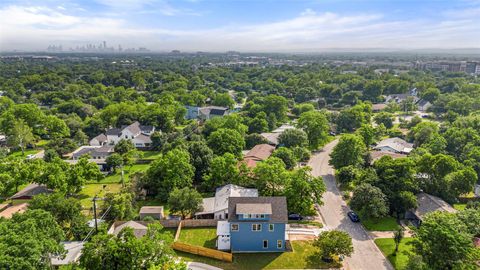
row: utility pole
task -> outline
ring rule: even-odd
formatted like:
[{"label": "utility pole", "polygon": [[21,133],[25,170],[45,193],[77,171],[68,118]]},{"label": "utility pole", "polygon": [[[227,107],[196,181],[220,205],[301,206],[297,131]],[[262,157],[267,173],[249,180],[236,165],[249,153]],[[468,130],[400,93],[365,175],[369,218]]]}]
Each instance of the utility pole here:
[{"label": "utility pole", "polygon": [[98,232],[97,216],[96,211],[96,205],[97,195],[95,195],[95,197],[93,199],[93,204],[94,218],[95,230],[97,234]]}]

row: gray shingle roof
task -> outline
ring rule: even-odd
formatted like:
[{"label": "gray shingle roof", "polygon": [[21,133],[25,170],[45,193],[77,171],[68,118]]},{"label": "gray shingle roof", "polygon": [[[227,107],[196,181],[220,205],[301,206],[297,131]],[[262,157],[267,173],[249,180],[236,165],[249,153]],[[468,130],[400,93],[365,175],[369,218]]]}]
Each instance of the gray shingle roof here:
[{"label": "gray shingle roof", "polygon": [[425,193],[420,193],[418,194],[417,195],[417,200],[418,206],[415,210],[415,214],[418,218],[422,219],[426,214],[436,211],[441,211],[453,213],[457,211],[450,205],[444,201],[442,199],[432,195]]},{"label": "gray shingle roof", "polygon": [[[228,211],[229,215],[228,222],[242,222],[237,219],[237,210],[238,204],[254,204],[261,205],[270,204],[272,213],[270,217],[270,222],[284,223],[288,223],[288,214],[286,198],[284,197],[230,197],[229,202],[229,209]],[[240,205],[240,210],[242,207]]]},{"label": "gray shingle roof", "polygon": [[236,207],[236,213],[239,214],[262,214],[271,215],[272,213],[272,208],[271,204],[267,203],[263,204],[257,203],[238,203]]},{"label": "gray shingle roof", "polygon": [[121,129],[117,128],[109,128],[111,129],[106,130],[105,134],[108,135],[114,135],[118,136],[121,132]]},{"label": "gray shingle roof", "polygon": [[14,199],[28,197],[32,197],[39,194],[51,193],[52,191],[53,190],[49,189],[44,185],[40,185],[35,183],[31,183],[23,189],[18,192],[11,197],[11,199]]}]

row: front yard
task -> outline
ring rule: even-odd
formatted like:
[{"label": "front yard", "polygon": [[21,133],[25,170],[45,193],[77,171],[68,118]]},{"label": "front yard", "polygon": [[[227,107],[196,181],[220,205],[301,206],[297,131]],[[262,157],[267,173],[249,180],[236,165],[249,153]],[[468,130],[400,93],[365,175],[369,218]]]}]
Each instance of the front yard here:
[{"label": "front yard", "polygon": [[375,219],[361,219],[361,221],[365,228],[370,231],[395,231],[400,227],[395,218],[391,217],[383,217],[385,218]]},{"label": "front yard", "polygon": [[[84,209],[85,210],[89,210],[92,208],[93,204],[92,200],[95,195],[96,195],[101,198],[105,196],[108,193],[117,193],[119,192],[121,188],[121,184],[104,184],[100,183],[102,184],[89,184],[85,185],[79,194],[81,204]],[[101,205],[103,201],[98,201],[97,205]]]},{"label": "front yard", "polygon": [[[233,263],[229,263],[205,257],[182,252],[176,251],[177,255],[187,261],[192,261],[204,263],[227,270],[240,269],[291,269],[326,268],[339,267],[335,264],[330,264],[313,260],[316,249],[312,244],[312,241],[292,241],[293,252],[275,253],[256,253],[234,254],[234,259]],[[210,227],[206,228],[182,228],[179,239],[180,242],[211,248],[215,248],[216,232],[216,228]]]},{"label": "front yard", "polygon": [[390,238],[379,238],[374,241],[379,248],[382,252],[392,264],[396,270],[400,270],[405,269],[406,265],[407,265],[409,256],[413,253],[413,247],[412,243],[414,238],[404,238],[399,245],[399,249],[396,255],[394,254],[395,248],[395,244],[394,239]]}]

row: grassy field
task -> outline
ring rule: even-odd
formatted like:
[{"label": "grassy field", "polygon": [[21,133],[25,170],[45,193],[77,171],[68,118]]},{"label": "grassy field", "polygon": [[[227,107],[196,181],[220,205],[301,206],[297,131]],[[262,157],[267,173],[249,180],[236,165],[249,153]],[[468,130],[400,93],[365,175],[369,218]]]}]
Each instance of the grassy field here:
[{"label": "grassy field", "polygon": [[[124,178],[125,182],[129,182],[129,176],[135,173],[136,172],[140,172],[145,171],[149,168],[150,164],[135,164],[131,166],[126,166],[124,169]],[[117,172],[115,174],[109,175],[99,182],[100,183],[120,183],[121,181],[121,170],[117,168]]]},{"label": "grassy field", "polygon": [[161,152],[159,151],[142,151],[142,159],[154,160],[159,158],[161,156]]},{"label": "grassy field", "polygon": [[399,249],[396,255],[394,254],[395,246],[395,241],[391,238],[380,238],[375,240],[376,245],[379,247],[382,252],[388,259],[392,264],[396,270],[400,270],[405,269],[408,262],[409,255],[413,253],[412,238],[404,238],[399,245]]},{"label": "grassy field", "polygon": [[[27,157],[27,155],[34,154],[35,154],[41,151],[37,149],[25,149],[23,157]],[[22,157],[22,151],[20,150],[15,150],[17,151],[12,151],[9,155],[9,156],[14,157]]]},{"label": "grassy field", "polygon": [[[96,194],[99,198],[104,196],[108,193],[115,193],[119,192],[121,188],[121,184],[88,184],[84,186],[84,187],[79,194],[81,203],[83,208],[87,210],[89,210],[93,205],[92,199]],[[101,205],[102,201],[98,201],[99,205]],[[105,189],[102,187],[105,185]]]},{"label": "grassy field", "polygon": [[467,205],[463,203],[456,203],[458,204],[453,204],[453,206],[456,210],[461,211],[465,209]]},{"label": "grassy field", "polygon": [[187,243],[192,245],[206,247],[215,249],[216,239],[216,228],[212,227],[206,227],[204,228],[182,228],[180,233],[179,242]]},{"label": "grassy field", "polygon": [[391,217],[384,217],[386,218],[376,219],[361,219],[361,221],[365,228],[370,231],[393,231],[398,230],[399,226],[395,218]]},{"label": "grassy field", "polygon": [[315,255],[315,249],[313,246],[311,241],[292,241],[294,252],[274,253],[237,254],[235,254],[233,263],[222,262],[217,260],[199,256],[181,252],[176,253],[186,261],[194,261],[209,264],[226,270],[247,269],[245,270],[256,269],[308,269],[329,268],[340,267],[336,264],[329,264],[322,262],[316,262],[316,260],[311,260],[319,257]]}]

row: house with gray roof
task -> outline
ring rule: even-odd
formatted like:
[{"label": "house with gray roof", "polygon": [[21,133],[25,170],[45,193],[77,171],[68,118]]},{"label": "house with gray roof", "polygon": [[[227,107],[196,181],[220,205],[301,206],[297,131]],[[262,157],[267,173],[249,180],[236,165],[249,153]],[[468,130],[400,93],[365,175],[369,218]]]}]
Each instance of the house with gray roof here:
[{"label": "house with gray roof", "polygon": [[147,223],[142,222],[132,221],[129,221],[125,222],[116,222],[112,225],[107,233],[109,234],[113,234],[116,236],[125,228],[130,228],[132,229],[135,236],[135,237],[140,238],[144,236],[147,232],[148,228],[146,224]]},{"label": "house with gray roof", "polygon": [[85,242],[79,241],[64,241],[66,242],[61,242],[61,243],[66,251],[65,257],[61,256],[51,256],[51,265],[55,267],[59,267],[63,265],[67,265],[78,262],[79,259],[82,254],[83,247]]},{"label": "house with gray roof", "polygon": [[41,194],[46,194],[51,193],[54,191],[41,184],[31,183],[21,190],[17,192],[17,193],[10,197],[10,199],[15,200],[26,200],[31,199],[35,196]]},{"label": "house with gray roof", "polygon": [[379,151],[386,151],[395,153],[408,154],[413,150],[413,144],[409,143],[402,139],[397,137],[393,137],[395,138],[388,138],[381,141],[372,149]]},{"label": "house with gray roof", "polygon": [[[284,252],[286,244],[285,232],[288,221],[287,201],[285,197],[230,197],[228,204],[228,225],[220,222],[217,225],[217,236],[220,231],[222,237],[217,239],[217,245],[229,249],[234,253],[250,252]],[[230,240],[229,244],[226,241],[227,237],[224,237],[227,233]],[[218,241],[222,241],[221,246]]]},{"label": "house with gray roof", "polygon": [[437,211],[447,212],[454,213],[458,210],[455,209],[449,204],[440,198],[426,193],[421,192],[417,194],[417,208],[411,210],[406,212],[405,218],[411,220],[416,227],[420,226],[423,219],[427,214]]},{"label": "house with gray roof", "polygon": [[135,122],[129,125],[118,128],[111,128],[107,130],[104,134],[102,133],[90,140],[89,144],[92,146],[115,145],[122,139],[129,140],[133,143],[135,147],[140,148],[146,148],[150,147],[152,142],[150,137],[155,131],[155,127],[151,126],[147,126],[141,125],[137,120]]}]

